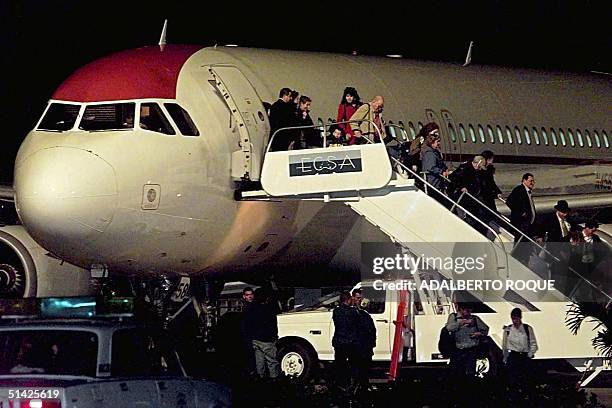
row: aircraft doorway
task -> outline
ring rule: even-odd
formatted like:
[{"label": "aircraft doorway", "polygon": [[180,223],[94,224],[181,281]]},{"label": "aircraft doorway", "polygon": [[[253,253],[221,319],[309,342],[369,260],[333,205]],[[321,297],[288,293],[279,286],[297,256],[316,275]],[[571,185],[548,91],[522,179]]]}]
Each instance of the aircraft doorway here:
[{"label": "aircraft doorway", "polygon": [[255,89],[241,71],[236,66],[222,65],[214,65],[208,68],[214,80],[214,85],[220,93],[236,122],[240,137],[240,149],[232,153],[231,176],[235,179],[259,180],[265,149],[270,128],[265,108]]},{"label": "aircraft doorway", "polygon": [[442,152],[444,160],[447,162],[449,162],[453,152],[453,144],[449,136],[445,123],[441,122],[437,114],[431,109],[426,109],[427,122],[434,122],[438,124],[440,128],[441,145],[440,150]]}]

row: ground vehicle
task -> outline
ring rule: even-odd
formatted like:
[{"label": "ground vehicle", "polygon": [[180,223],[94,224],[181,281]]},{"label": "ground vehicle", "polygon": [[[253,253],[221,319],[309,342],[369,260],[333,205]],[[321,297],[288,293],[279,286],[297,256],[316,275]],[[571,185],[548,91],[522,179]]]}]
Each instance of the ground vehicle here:
[{"label": "ground vehicle", "polygon": [[[119,320],[115,318],[60,319],[29,319],[0,323],[0,406],[14,395],[14,390],[26,390],[21,395],[35,400],[39,396],[46,396],[41,391],[51,392],[55,406],[88,407],[109,407],[143,405],[155,407],[192,407],[199,406],[222,407],[231,405],[230,394],[226,387],[209,381],[187,377],[177,355],[160,330],[127,320]],[[55,302],[67,302],[59,299]]]},{"label": "ground vehicle", "polygon": [[[590,360],[596,365],[603,365],[603,359],[597,355],[591,344],[593,324],[583,327],[576,336],[565,327],[565,318],[568,305],[562,302],[520,303],[509,302],[483,302],[474,311],[490,328],[489,334],[498,349],[502,342],[502,326],[510,323],[510,313],[513,307],[522,308],[524,321],[534,327],[539,345],[537,359],[565,359],[578,370],[584,370],[585,363]],[[318,361],[331,361],[335,358],[332,343],[333,332],[332,311],[337,304],[337,296],[330,295],[315,305],[278,315],[279,341],[278,345],[281,368],[285,373],[304,380],[311,376]],[[438,351],[437,346],[440,329],[447,321],[449,313],[454,311],[449,297],[442,291],[408,291],[407,305],[404,313],[403,341],[407,349],[406,358],[410,363],[447,363]],[[363,297],[370,300],[366,310],[372,315],[377,331],[377,337],[373,360],[380,362],[390,362],[397,314],[399,290],[381,290],[382,281],[363,281],[356,286],[362,289]],[[483,371],[496,368],[499,363],[493,354],[479,363]]]}]

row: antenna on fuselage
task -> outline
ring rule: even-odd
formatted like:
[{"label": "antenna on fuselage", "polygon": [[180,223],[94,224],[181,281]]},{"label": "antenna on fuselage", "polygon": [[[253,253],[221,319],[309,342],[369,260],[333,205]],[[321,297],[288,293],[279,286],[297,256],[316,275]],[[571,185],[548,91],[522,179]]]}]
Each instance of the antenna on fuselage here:
[{"label": "antenna on fuselage", "polygon": [[164,47],[166,44],[166,40],[167,26],[168,20],[166,19],[165,18],[159,42],[160,50],[163,51]]},{"label": "antenna on fuselage", "polygon": [[463,66],[467,66],[471,63],[472,53],[474,42],[472,41],[470,41],[469,47],[467,53],[465,62],[463,65]]}]

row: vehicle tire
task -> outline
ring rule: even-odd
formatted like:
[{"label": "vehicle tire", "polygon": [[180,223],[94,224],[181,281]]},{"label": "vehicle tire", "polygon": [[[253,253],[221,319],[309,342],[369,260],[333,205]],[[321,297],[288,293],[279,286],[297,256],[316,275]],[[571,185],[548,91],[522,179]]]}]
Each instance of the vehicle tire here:
[{"label": "vehicle tire", "polygon": [[307,382],[314,374],[317,362],[317,357],[308,347],[296,342],[291,342],[281,346],[278,351],[278,358],[281,371],[287,376],[301,383]]}]

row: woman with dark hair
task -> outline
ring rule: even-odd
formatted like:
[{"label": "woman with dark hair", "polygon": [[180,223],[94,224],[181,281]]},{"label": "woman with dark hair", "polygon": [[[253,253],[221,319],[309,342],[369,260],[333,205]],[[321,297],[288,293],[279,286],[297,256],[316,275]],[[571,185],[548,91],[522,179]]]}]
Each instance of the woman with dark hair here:
[{"label": "woman with dark hair", "polygon": [[[343,95],[338,108],[337,122],[345,122],[349,120],[355,112],[362,104],[358,93],[356,89],[352,87],[346,87],[344,90]],[[353,140],[353,133],[350,124],[346,123],[347,124],[341,123],[338,125],[350,139]]]}]

